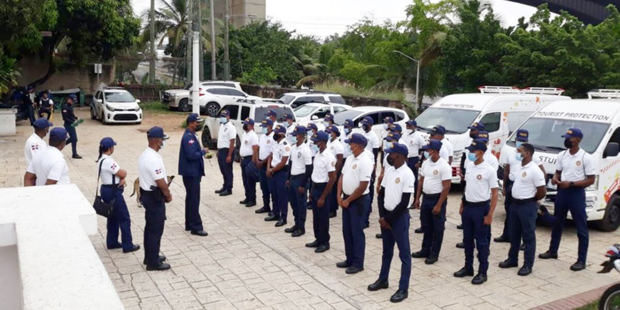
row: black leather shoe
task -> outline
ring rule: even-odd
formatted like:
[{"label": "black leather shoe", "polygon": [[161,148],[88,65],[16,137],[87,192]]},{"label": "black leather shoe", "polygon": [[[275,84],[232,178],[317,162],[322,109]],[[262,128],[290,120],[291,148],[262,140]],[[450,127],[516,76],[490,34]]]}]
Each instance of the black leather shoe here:
[{"label": "black leather shoe", "polygon": [[346,270],[346,274],[355,274],[359,272],[363,271],[363,268],[361,268],[353,266],[349,266]]},{"label": "black leather shoe", "polygon": [[501,237],[494,238],[494,242],[500,243],[504,243],[511,242],[504,236],[499,236]]},{"label": "black leather shoe", "polygon": [[408,292],[403,290],[399,290],[393,294],[390,299],[391,302],[393,303],[397,303],[402,301],[407,298],[408,298]]},{"label": "black leather shoe", "polygon": [[[166,259],[166,256],[162,255],[159,255],[158,257],[158,261],[159,263],[163,263]],[[143,264],[146,265],[147,265],[146,260],[143,260]]]},{"label": "black leather shoe", "polygon": [[548,251],[541,254],[539,254],[539,258],[542,259],[557,259],[558,257],[557,253],[553,253],[553,252]]},{"label": "black leather shoe", "polygon": [[346,261],[341,261],[343,262],[339,262],[335,265],[339,268],[347,268],[351,266],[351,263],[349,263]]},{"label": "black leather shoe", "polygon": [[487,276],[488,275],[479,273],[472,279],[471,283],[475,285],[479,285],[487,281]]},{"label": "black leather shoe", "polygon": [[333,218],[337,216],[337,212],[333,211],[335,212],[330,212],[329,215],[330,218]]},{"label": "black leather shoe", "polygon": [[170,269],[171,267],[169,264],[165,263],[160,263],[160,264],[153,266],[148,266],[147,264],[146,270],[149,271],[161,271]]},{"label": "black leather shoe", "polygon": [[256,202],[249,202],[244,205],[247,207],[252,207],[256,206]]},{"label": "black leather shoe", "polygon": [[505,269],[507,268],[518,267],[518,263],[517,262],[513,262],[508,259],[506,259],[506,260],[499,263],[499,267]]},{"label": "black leather shoe", "polygon": [[127,253],[134,252],[140,249],[140,246],[138,245],[133,245],[133,247],[132,248],[127,250],[123,250],[123,253]]},{"label": "black leather shoe", "polygon": [[279,219],[280,218],[272,214],[271,214],[264,219],[266,221],[278,221]]},{"label": "black leather shoe", "polygon": [[310,243],[306,243],[305,246],[311,248],[315,248],[319,246],[318,240],[317,242],[316,240]]},{"label": "black leather shoe", "polygon": [[414,232],[418,234],[419,234],[423,233],[423,229],[421,227],[416,229],[415,230]]},{"label": "black leather shoe", "polygon": [[221,192],[220,191],[219,196],[227,196],[232,195],[232,192],[230,190],[226,190]]},{"label": "black leather shoe", "polygon": [[425,259],[425,264],[429,265],[433,264],[438,261],[438,258],[436,257],[429,257]]},{"label": "black leather shoe", "polygon": [[378,239],[382,239],[382,233],[378,233],[374,236]]},{"label": "black leather shoe", "polygon": [[321,245],[320,245],[315,249],[315,253],[322,253],[330,249],[330,246],[325,244]]},{"label": "black leather shoe", "polygon": [[305,234],[305,229],[299,228],[295,230],[291,235],[293,237],[299,237]]},{"label": "black leather shoe", "polygon": [[264,206],[259,209],[255,210],[255,212],[256,214],[267,213],[271,210],[270,209]]},{"label": "black leather shoe", "polygon": [[414,252],[410,255],[414,258],[424,258],[428,257],[428,254],[422,251],[416,251],[418,252]]},{"label": "black leather shoe", "polygon": [[203,230],[198,230],[200,231],[191,231],[192,236],[193,235],[202,236],[208,236],[208,233],[207,232]]},{"label": "black leather shoe", "polygon": [[296,229],[297,231],[297,226],[295,225],[291,227],[285,229],[284,232],[289,233],[293,233]]},{"label": "black leather shoe", "polygon": [[216,192],[214,193],[218,194],[226,190],[223,188],[220,189],[214,191]]},{"label": "black leather shoe", "polygon": [[460,242],[456,244],[456,247],[462,249],[464,249],[464,243],[462,242]]},{"label": "black leather shoe", "polygon": [[532,268],[528,266],[524,265],[519,269],[518,274],[520,276],[525,276],[529,275],[532,271]]},{"label": "black leather shoe", "polygon": [[525,244],[521,244],[519,250],[521,251],[525,251]]},{"label": "black leather shoe", "polygon": [[463,267],[463,268],[453,274],[455,278],[456,277],[461,278],[467,276],[472,276],[474,275],[473,270],[469,269],[468,269],[465,267]]},{"label": "black leather shoe", "polygon": [[575,271],[580,271],[585,269],[585,263],[578,261],[570,267],[570,270]]},{"label": "black leather shoe", "polygon": [[243,200],[238,203],[241,204],[247,204],[248,202],[248,200],[246,199]]},{"label": "black leather shoe", "polygon": [[287,224],[286,220],[280,219],[280,221],[279,219],[275,225],[275,227],[279,227],[283,226]]},{"label": "black leather shoe", "polygon": [[463,229],[463,225],[462,224],[458,224],[460,225],[457,225],[457,229],[462,230]]},{"label": "black leather shoe", "polygon": [[381,289],[386,289],[390,286],[389,285],[388,281],[382,280],[378,280],[373,283],[369,285],[368,286],[368,291],[377,291]]},{"label": "black leather shoe", "polygon": [[78,155],[78,154],[74,155],[71,157],[74,159],[82,159],[82,156]]}]

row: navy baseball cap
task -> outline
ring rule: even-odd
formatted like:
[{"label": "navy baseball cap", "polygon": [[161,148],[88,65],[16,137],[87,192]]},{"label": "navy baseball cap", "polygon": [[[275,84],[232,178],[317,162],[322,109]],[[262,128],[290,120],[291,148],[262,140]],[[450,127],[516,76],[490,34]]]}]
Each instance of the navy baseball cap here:
[{"label": "navy baseball cap", "polygon": [[318,130],[318,126],[317,128],[316,124],[312,123],[309,123],[307,127],[308,130]]},{"label": "navy baseball cap", "polygon": [[285,135],[286,131],[286,128],[280,125],[279,125],[274,129],[274,133],[277,134],[284,133]]},{"label": "navy baseball cap", "polygon": [[354,127],[354,122],[350,119],[346,119],[343,125],[343,126],[347,128],[351,128]]},{"label": "navy baseball cap", "polygon": [[329,113],[324,117],[324,121],[333,121],[333,115]]},{"label": "navy baseball cap", "polygon": [[485,143],[489,141],[489,135],[487,131],[479,131],[476,137],[476,139],[485,141]]},{"label": "navy baseball cap", "polygon": [[148,130],[147,135],[148,138],[155,138],[168,139],[168,137],[164,132],[163,128],[162,128],[158,126],[155,126]]},{"label": "navy baseball cap", "polygon": [[481,140],[477,139],[470,143],[472,144],[465,149],[470,150],[468,151],[473,152],[479,150],[485,152],[486,152],[487,149],[486,142],[485,142]]},{"label": "navy baseball cap", "polygon": [[413,126],[417,127],[417,122],[414,120],[410,120],[406,122],[406,125]]},{"label": "navy baseball cap", "polygon": [[270,119],[264,119],[261,123],[261,125],[259,126],[264,127],[273,126],[273,121]]},{"label": "navy baseball cap", "polygon": [[110,137],[105,137],[101,139],[100,143],[100,147],[102,147],[106,149],[108,149],[116,145],[117,143]]},{"label": "navy baseball cap", "polygon": [[255,123],[253,119],[248,117],[248,119],[247,117],[244,121],[243,119],[243,124],[246,125],[254,125]]},{"label": "navy baseball cap", "polygon": [[345,142],[345,143],[350,144],[358,144],[363,146],[366,147],[367,143],[367,139],[361,134],[357,133],[353,133],[350,139],[346,139]]},{"label": "navy baseball cap", "polygon": [[389,133],[384,139],[384,140],[389,141],[398,141],[400,138],[400,134],[396,133]]},{"label": "navy baseball cap", "polygon": [[50,140],[53,141],[63,141],[67,139],[67,132],[65,128],[61,127],[56,127],[52,129],[49,134],[50,136]]},{"label": "navy baseball cap", "polygon": [[73,94],[69,94],[67,98],[70,99],[72,99],[73,102],[77,101],[77,96]]},{"label": "navy baseball cap", "polygon": [[225,109],[220,111],[220,116],[222,117],[226,117],[230,116],[230,112],[227,110]]},{"label": "navy baseball cap", "polygon": [[285,116],[285,120],[294,120],[294,118],[292,114],[286,114]]},{"label": "navy baseball cap", "polygon": [[45,118],[39,118],[33,123],[33,127],[34,127],[37,129],[42,129],[47,128],[52,126],[54,125]]},{"label": "navy baseball cap", "polygon": [[292,135],[296,136],[297,135],[303,135],[307,134],[307,128],[303,126],[296,126],[293,132],[292,131]]},{"label": "navy baseball cap", "polygon": [[393,153],[400,154],[406,156],[408,155],[408,149],[406,145],[398,143],[394,143],[391,147],[386,150],[385,152],[389,154],[389,153]]},{"label": "navy baseball cap", "polygon": [[193,113],[189,115],[188,116],[186,121],[187,123],[196,122],[201,122],[203,120],[197,113]]},{"label": "navy baseball cap", "polygon": [[394,120],[392,117],[388,116],[384,118],[384,122],[387,123],[391,124],[392,122],[393,124]]},{"label": "navy baseball cap", "polygon": [[315,142],[322,141],[326,142],[327,141],[329,140],[329,135],[324,131],[318,131],[316,134],[311,137],[311,140]]},{"label": "navy baseball cap", "polygon": [[475,122],[470,126],[467,128],[480,131],[485,130],[485,127],[483,123],[477,122]]},{"label": "navy baseball cap", "polygon": [[431,134],[432,135],[438,134],[439,135],[445,135],[446,129],[442,125],[438,125],[434,127],[433,128]]},{"label": "navy baseball cap", "polygon": [[516,141],[525,142],[529,141],[528,140],[529,134],[528,130],[524,129],[518,129],[516,135]]},{"label": "navy baseball cap", "polygon": [[389,130],[394,131],[402,132],[402,128],[399,124],[395,123],[393,124],[389,127]]},{"label": "navy baseball cap", "polygon": [[566,131],[566,134],[562,135],[563,138],[574,138],[572,137],[579,138],[583,138],[583,134],[581,130],[578,128],[571,128]]},{"label": "navy baseball cap", "polygon": [[337,126],[331,125],[333,126],[328,126],[325,131],[328,133],[336,133],[338,137],[340,134],[339,128]]},{"label": "navy baseball cap", "polygon": [[369,125],[373,125],[374,123],[373,119],[369,116],[367,116],[363,118],[361,122],[364,124]]},{"label": "navy baseball cap", "polygon": [[273,116],[276,117],[277,115],[277,113],[273,110],[268,110],[267,114],[265,114],[269,117]]},{"label": "navy baseball cap", "polygon": [[430,139],[428,144],[421,147],[421,150],[435,150],[439,151],[440,150],[442,146],[442,142],[440,140],[432,139]]}]

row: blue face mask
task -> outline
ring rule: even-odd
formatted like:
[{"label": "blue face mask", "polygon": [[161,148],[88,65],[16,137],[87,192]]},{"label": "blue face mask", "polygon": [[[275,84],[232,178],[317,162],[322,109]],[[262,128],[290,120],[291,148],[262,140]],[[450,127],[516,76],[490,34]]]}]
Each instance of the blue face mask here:
[{"label": "blue face mask", "polygon": [[428,151],[424,151],[424,157],[425,159],[429,159],[431,156],[429,152]]},{"label": "blue face mask", "polygon": [[393,142],[390,142],[386,141],[384,145],[384,150],[390,149],[393,145]]},{"label": "blue face mask", "polygon": [[223,124],[227,123],[227,118],[225,117],[220,117],[219,120],[220,123]]},{"label": "blue face mask", "polygon": [[285,122],[281,125],[285,128],[288,128],[289,127],[289,123],[287,122]]},{"label": "blue face mask", "polygon": [[312,152],[315,153],[319,153],[320,151],[319,147],[317,146],[319,145],[313,144],[312,143],[311,148]]},{"label": "blue face mask", "polygon": [[350,134],[352,130],[350,129],[352,128],[347,128],[349,127],[345,128],[344,127],[344,131],[346,135]]},{"label": "blue face mask", "polygon": [[478,159],[477,158],[475,153],[468,153],[468,155],[467,156],[470,161],[474,162]]},{"label": "blue face mask", "polygon": [[260,127],[256,128],[256,130],[255,130],[257,134],[264,134],[265,132],[265,128],[263,127],[258,126]]},{"label": "blue face mask", "polygon": [[524,142],[520,141],[516,141],[515,144],[517,149],[518,148],[522,146]]},{"label": "blue face mask", "polygon": [[297,136],[289,136],[288,140],[290,141],[288,142],[294,145],[297,144]]},{"label": "blue face mask", "polygon": [[521,153],[517,152],[515,155],[515,159],[518,161],[522,161],[523,159],[523,157]]}]

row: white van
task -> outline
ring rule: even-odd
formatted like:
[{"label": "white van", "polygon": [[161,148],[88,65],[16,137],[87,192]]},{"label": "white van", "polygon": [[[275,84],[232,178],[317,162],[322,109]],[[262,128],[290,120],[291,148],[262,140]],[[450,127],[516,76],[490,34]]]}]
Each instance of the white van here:
[{"label": "white van", "polygon": [[[559,152],[564,150],[562,135],[570,128],[578,128],[582,130],[584,137],[580,147],[594,157],[598,173],[595,183],[586,189],[586,209],[588,221],[596,221],[599,229],[605,231],[614,231],[620,224],[620,158],[619,154],[620,136],[620,90],[599,90],[590,92],[590,99],[581,99],[557,102],[550,104],[536,113],[519,127],[529,130],[529,142],[536,148],[534,156],[540,160],[544,167],[547,174],[547,195],[541,204],[552,210],[556,193],[556,187],[550,183],[555,169],[557,156]],[[513,134],[504,147],[514,150],[515,144]]]},{"label": "white van", "polygon": [[566,96],[561,96],[564,90],[557,88],[546,88],[534,87],[522,89],[500,86],[484,86],[479,88],[480,93],[456,94],[444,97],[427,109],[416,118],[418,128],[428,140],[428,133],[435,125],[443,125],[446,129],[446,138],[453,144],[454,150],[452,165],[453,174],[452,183],[461,183],[460,161],[464,150],[471,142],[468,129],[474,122],[482,122],[489,133],[489,145],[494,153],[499,159],[499,154],[508,136],[517,129],[520,124],[541,108],[552,102],[560,100],[571,100]]}]

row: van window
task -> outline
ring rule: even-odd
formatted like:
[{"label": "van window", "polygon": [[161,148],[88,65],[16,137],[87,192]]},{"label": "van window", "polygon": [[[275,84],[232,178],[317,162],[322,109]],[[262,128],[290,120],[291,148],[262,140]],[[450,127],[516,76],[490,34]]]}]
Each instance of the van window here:
[{"label": "van window", "polygon": [[236,120],[238,119],[239,107],[238,105],[225,105],[220,111],[224,110],[228,110],[230,114],[230,118],[234,120]]},{"label": "van window", "polygon": [[275,105],[273,106],[266,106],[256,107],[254,113],[255,119],[254,117],[255,123],[263,122],[262,121],[267,118],[266,116],[269,110],[275,111],[276,113],[277,122],[281,123],[285,121],[285,114],[292,114],[295,118],[295,114],[292,111],[288,106]]},{"label": "van window", "polygon": [[245,106],[242,107],[241,116],[240,120],[244,120],[250,116],[250,108]]},{"label": "van window", "polygon": [[496,113],[491,113],[484,115],[480,121],[480,122],[484,124],[485,126],[486,131],[490,132],[494,132],[498,130],[499,130],[500,125],[501,113],[499,112],[494,112]]},{"label": "van window", "polygon": [[373,120],[373,124],[378,124],[383,123],[383,119],[379,119],[379,113],[372,113],[365,116],[364,117],[370,116]]},{"label": "van window", "polygon": [[618,143],[620,144],[620,127],[618,127],[614,132],[609,142],[613,142]]},{"label": "van window", "polygon": [[340,96],[329,96],[328,98],[331,103],[346,104],[345,100]]},{"label": "van window", "polygon": [[436,125],[443,125],[449,133],[455,133],[460,134],[468,131],[468,128],[480,113],[480,111],[470,110],[439,108],[430,107],[423,112],[415,119],[420,130],[429,131]]},{"label": "van window", "polygon": [[394,119],[396,122],[399,121],[403,120],[405,118],[404,113],[400,112],[395,112],[395,116],[396,115]]},{"label": "van window", "polygon": [[324,103],[324,98],[320,96],[305,96],[299,98],[293,102],[292,102],[291,106],[293,109],[299,106],[303,105],[307,103]]},{"label": "van window", "polygon": [[346,108],[338,106],[333,106],[334,115],[335,114],[339,112],[345,111],[346,109]]},{"label": "van window", "polygon": [[507,119],[508,129],[510,133],[511,133],[518,129],[518,126],[524,122],[527,118],[533,114],[533,112],[527,111],[522,111],[518,112],[508,112],[507,115]]},{"label": "van window", "polygon": [[326,107],[322,108],[324,107],[320,108],[313,114],[313,116],[317,116],[320,119],[325,118],[325,117],[329,112],[329,108]]},{"label": "van window", "polygon": [[[390,111],[385,111],[381,113],[381,118],[380,123],[384,123],[383,122],[386,117],[390,117],[394,120],[396,121],[394,112]],[[376,120],[375,123],[376,124],[377,124]]]}]

